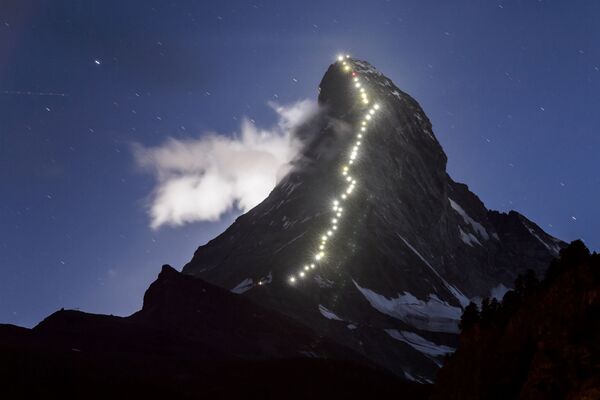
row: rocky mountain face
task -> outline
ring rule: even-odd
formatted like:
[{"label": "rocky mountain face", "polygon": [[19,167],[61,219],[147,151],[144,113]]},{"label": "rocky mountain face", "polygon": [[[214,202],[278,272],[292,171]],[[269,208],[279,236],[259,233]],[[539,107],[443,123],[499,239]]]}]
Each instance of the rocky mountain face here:
[{"label": "rocky mountain face", "polygon": [[540,273],[565,244],[547,234],[534,223],[514,210],[507,214],[489,210],[466,185],[453,181],[446,171],[446,156],[435,136],[430,122],[418,103],[365,61],[345,57],[329,67],[319,86],[319,102],[324,111],[296,132],[306,145],[291,171],[261,204],[240,217],[222,234],[197,250],[182,272],[222,287],[291,318],[299,324],[311,327],[322,337],[352,349],[377,365],[414,381],[427,382],[432,380],[444,357],[453,351],[457,342],[458,322],[463,308],[470,300],[492,295],[502,296],[518,274],[530,269]]},{"label": "rocky mountain face", "polygon": [[438,374],[433,399],[600,399],[600,295],[600,254],[590,254],[581,241],[576,241],[561,251],[560,259],[553,262],[542,283],[532,279],[518,281],[514,291],[507,293],[501,304],[486,306],[465,328],[460,337],[460,345]]}]

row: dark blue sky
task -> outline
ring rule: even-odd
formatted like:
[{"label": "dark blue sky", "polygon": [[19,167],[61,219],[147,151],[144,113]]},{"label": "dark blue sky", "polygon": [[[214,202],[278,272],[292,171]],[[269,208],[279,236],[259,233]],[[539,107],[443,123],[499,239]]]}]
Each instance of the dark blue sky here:
[{"label": "dark blue sky", "polygon": [[339,50],[369,61],[422,104],[449,158],[449,173],[457,180],[467,183],[491,209],[521,211],[550,233],[566,240],[583,238],[592,249],[599,249],[600,137],[600,4],[596,1],[254,1],[48,1],[10,0],[0,3],[0,311],[0,321],[30,326],[60,307],[123,315],[139,309],[144,291],[165,262],[180,268],[191,256],[196,247],[222,231],[236,217],[232,213],[215,223],[197,223],[175,228],[150,229],[145,202],[154,185],[153,177],[136,168],[131,144],[158,145],[168,137],[196,137],[206,131],[229,133],[237,130],[244,115],[261,127],[275,123],[276,115],[266,102],[276,99],[283,104],[314,97],[321,77]]}]

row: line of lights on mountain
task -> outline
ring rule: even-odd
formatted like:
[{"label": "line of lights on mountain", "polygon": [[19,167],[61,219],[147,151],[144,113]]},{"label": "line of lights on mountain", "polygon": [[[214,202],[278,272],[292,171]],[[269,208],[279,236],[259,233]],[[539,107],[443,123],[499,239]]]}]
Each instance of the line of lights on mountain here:
[{"label": "line of lights on mountain", "polygon": [[[349,153],[347,163],[341,166],[341,172],[342,178],[347,185],[346,189],[337,198],[332,201],[331,210],[332,216],[329,227],[322,234],[312,260],[299,269],[297,273],[291,275],[288,279],[290,284],[294,284],[299,280],[306,278],[310,272],[316,268],[318,264],[323,262],[326,257],[326,249],[328,241],[332,239],[338,229],[338,226],[344,214],[343,204],[350,198],[357,185],[356,179],[351,174],[353,165],[358,156],[364,134],[366,134],[368,125],[380,106],[375,103],[366,113],[360,124],[356,139]],[[350,73],[353,85],[357,91],[362,103],[367,106],[370,101],[367,93],[357,73],[353,71],[349,55],[341,55],[336,59],[344,72]]]}]

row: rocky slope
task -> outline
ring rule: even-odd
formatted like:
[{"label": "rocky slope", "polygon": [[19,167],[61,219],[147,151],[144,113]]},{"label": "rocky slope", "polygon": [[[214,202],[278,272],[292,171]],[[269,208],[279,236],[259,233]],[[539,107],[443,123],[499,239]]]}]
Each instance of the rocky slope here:
[{"label": "rocky slope", "polygon": [[466,327],[461,335],[459,348],[439,372],[434,399],[599,399],[600,393],[600,256],[596,254],[591,255],[582,242],[576,241],[562,251],[560,259],[553,263],[545,280],[538,284],[535,279],[522,280],[515,291],[508,292],[501,305],[488,307]]},{"label": "rocky slope", "polygon": [[[313,328],[321,335],[353,349],[379,365],[407,378],[422,382],[431,381],[444,356],[454,349],[461,310],[472,298],[488,296],[494,291],[502,294],[518,274],[530,268],[540,273],[564,244],[515,211],[505,214],[489,210],[467,186],[453,181],[446,172],[446,155],[434,135],[430,122],[418,103],[365,61],[347,58],[330,66],[319,86],[319,102],[324,111],[297,132],[306,145],[292,172],[279,183],[266,200],[238,219],[222,234],[197,250],[183,271],[240,294]],[[356,185],[346,201],[338,195],[348,187],[342,167],[349,164],[348,155],[357,143],[357,157],[349,167]],[[313,259],[334,218],[339,219],[322,260]],[[334,198],[343,203],[343,217],[331,209]],[[368,94],[370,102],[363,105],[363,93]]]}]

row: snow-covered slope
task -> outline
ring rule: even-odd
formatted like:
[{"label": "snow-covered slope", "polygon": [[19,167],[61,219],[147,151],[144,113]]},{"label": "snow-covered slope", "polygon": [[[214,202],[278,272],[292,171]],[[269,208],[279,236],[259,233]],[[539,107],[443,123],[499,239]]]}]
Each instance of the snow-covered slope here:
[{"label": "snow-covered slope", "polygon": [[[197,276],[284,313],[315,329],[322,335],[349,346],[397,374],[421,381],[432,379],[439,364],[439,353],[451,351],[455,344],[461,310],[470,299],[488,296],[500,287],[510,287],[517,274],[529,268],[540,271],[564,244],[515,211],[506,214],[488,210],[466,185],[454,182],[446,173],[446,157],[432,130],[430,122],[418,103],[365,61],[347,58],[330,66],[319,86],[319,102],[325,111],[297,132],[307,145],[292,170],[262,203],[238,219],[222,234],[197,250],[182,272]],[[353,186],[346,199],[339,196]],[[369,98],[365,105],[363,93]]]}]

